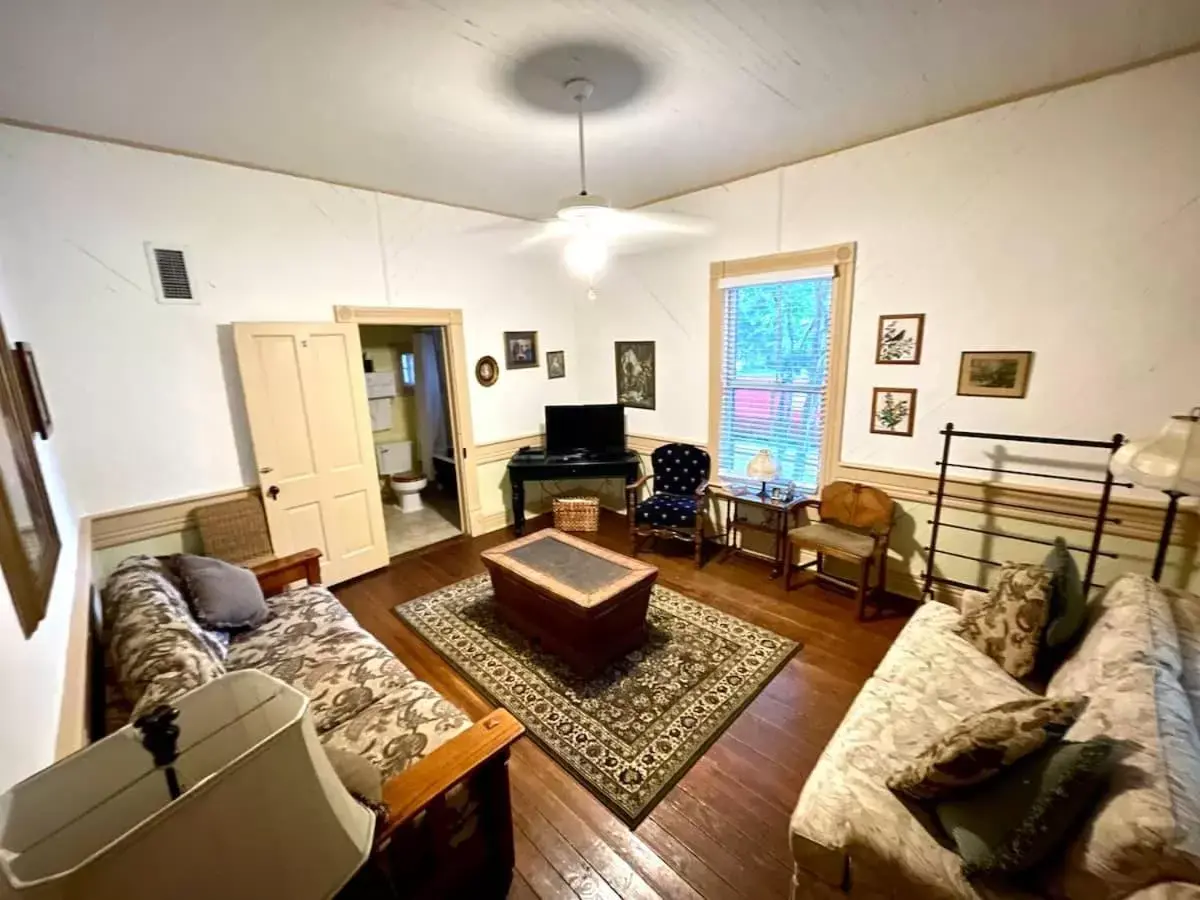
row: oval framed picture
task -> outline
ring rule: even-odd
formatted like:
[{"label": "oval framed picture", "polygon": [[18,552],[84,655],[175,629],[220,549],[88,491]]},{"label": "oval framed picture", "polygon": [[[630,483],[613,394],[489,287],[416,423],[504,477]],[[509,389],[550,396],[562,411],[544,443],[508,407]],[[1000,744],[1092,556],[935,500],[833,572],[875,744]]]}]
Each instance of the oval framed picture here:
[{"label": "oval framed picture", "polygon": [[482,386],[489,387],[495,384],[498,379],[499,373],[498,363],[493,356],[483,356],[478,360],[475,368],[475,372],[477,380]]}]

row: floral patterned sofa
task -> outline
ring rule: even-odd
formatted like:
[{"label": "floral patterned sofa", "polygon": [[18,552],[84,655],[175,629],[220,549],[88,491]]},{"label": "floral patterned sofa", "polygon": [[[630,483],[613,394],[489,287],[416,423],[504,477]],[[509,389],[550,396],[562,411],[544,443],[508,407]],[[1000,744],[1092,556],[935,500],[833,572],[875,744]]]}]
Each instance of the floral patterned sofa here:
[{"label": "floral patterned sofa", "polygon": [[[410,887],[421,881],[415,896],[452,896],[473,862],[491,866],[488,882],[504,889],[511,874],[512,857],[506,761],[508,747],[524,730],[505,710],[497,710],[474,725],[464,713],[413,674],[356,620],[319,581],[316,550],[255,567],[271,615],[255,629],[232,634],[204,629],[192,615],[172,557],[128,557],[111,573],[103,592],[110,725],[121,726],[146,711],[228,671],[256,668],[302,691],[309,699],[312,719],[323,744],[368,760],[381,775],[385,813],[376,836],[378,846],[403,846],[403,829],[414,831],[408,846],[420,846],[420,853],[398,853],[389,869],[409,867],[403,880]],[[484,850],[467,859],[463,834],[475,835]],[[445,835],[429,835],[430,826],[445,828]],[[309,584],[284,590],[289,583],[303,579]]]},{"label": "floral patterned sofa", "polygon": [[[885,788],[886,778],[941,733],[966,716],[1032,693],[952,630],[961,615],[945,604],[928,602],[911,619],[851,707],[806,784],[791,819],[791,845],[794,858],[793,900],[808,898],[961,898],[1051,896],[1079,900],[1200,898],[1200,665],[1200,597],[1164,590],[1145,577],[1125,575],[1090,601],[1087,627],[1075,650],[1053,673],[1045,690],[1048,696],[1088,695],[1089,706],[1065,737],[1074,741],[1104,735],[1136,743],[1115,772],[1099,805],[1034,895],[975,884],[962,877],[959,857],[938,837],[938,823]],[[964,608],[983,596],[967,592]]]}]

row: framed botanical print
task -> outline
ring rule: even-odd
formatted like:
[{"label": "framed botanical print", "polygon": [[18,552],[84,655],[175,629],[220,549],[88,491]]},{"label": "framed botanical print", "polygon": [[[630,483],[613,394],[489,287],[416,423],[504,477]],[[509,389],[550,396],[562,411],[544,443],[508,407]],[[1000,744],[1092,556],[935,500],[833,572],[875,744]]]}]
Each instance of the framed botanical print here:
[{"label": "framed botanical print", "polygon": [[964,351],[961,356],[957,395],[964,396],[1012,398],[1024,398],[1027,392],[1033,356],[1033,351]]},{"label": "framed botanical print", "polygon": [[504,332],[505,354],[506,369],[514,369],[538,367],[537,331]]},{"label": "framed botanical print", "polygon": [[925,314],[880,315],[877,341],[876,364],[919,364],[921,358]]},{"label": "framed botanical print", "polygon": [[914,432],[914,426],[917,391],[912,388],[900,388],[878,387],[873,390],[873,397],[870,429],[871,433],[911,437]]},{"label": "framed botanical print", "polygon": [[27,637],[32,635],[45,614],[61,543],[34,446],[29,402],[24,393],[23,377],[15,352],[9,345],[0,324],[0,563],[22,630]]}]

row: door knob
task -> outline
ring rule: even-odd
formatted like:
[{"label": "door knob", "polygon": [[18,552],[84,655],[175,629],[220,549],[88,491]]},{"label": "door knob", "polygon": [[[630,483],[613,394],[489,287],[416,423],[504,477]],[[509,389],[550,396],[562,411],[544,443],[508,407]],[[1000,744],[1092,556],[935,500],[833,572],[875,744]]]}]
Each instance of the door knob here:
[{"label": "door knob", "polygon": [[271,485],[267,490],[266,493],[270,500],[275,500],[278,498],[280,491],[279,487],[275,485]]}]

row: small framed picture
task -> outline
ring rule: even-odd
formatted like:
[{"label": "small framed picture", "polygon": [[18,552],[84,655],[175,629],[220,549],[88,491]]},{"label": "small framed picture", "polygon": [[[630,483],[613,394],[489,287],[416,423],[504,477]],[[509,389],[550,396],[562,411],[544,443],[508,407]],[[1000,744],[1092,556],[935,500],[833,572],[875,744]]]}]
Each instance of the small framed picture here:
[{"label": "small framed picture", "polygon": [[921,356],[925,315],[921,314],[880,315],[877,342],[876,364],[919,364]]},{"label": "small framed picture", "polygon": [[537,331],[513,331],[504,333],[506,364],[506,369],[517,369],[537,367],[539,365],[537,351]]},{"label": "small framed picture", "polygon": [[913,435],[917,394],[917,389],[906,388],[876,387],[873,391],[873,398],[870,430],[872,433],[911,437]]},{"label": "small framed picture", "polygon": [[783,502],[788,502],[794,498],[795,490],[795,485],[793,481],[787,483],[771,485],[769,491],[769,498],[774,501]]},{"label": "small framed picture", "polygon": [[547,351],[546,356],[546,364],[547,374],[549,379],[565,378],[565,351],[559,351]]},{"label": "small framed picture", "polygon": [[482,357],[478,360],[475,368],[475,372],[477,380],[482,386],[489,387],[495,384],[498,379],[499,369],[497,361],[490,354]]},{"label": "small framed picture", "polygon": [[1028,387],[1033,357],[1033,351],[963,351],[961,358],[957,394],[963,396],[1011,398],[1025,398]]}]

